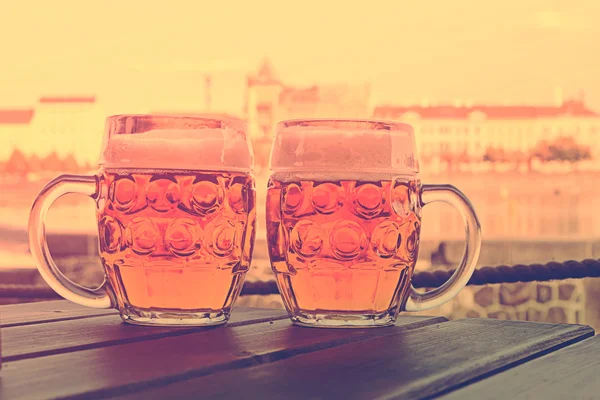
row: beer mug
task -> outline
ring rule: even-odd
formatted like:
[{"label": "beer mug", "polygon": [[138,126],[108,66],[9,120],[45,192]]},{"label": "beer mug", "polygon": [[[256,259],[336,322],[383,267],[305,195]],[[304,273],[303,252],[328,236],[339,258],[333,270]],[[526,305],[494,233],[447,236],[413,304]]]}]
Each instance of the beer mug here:
[{"label": "beer mug", "polygon": [[[253,157],[245,123],[237,120],[203,118],[190,116],[116,115],[107,119],[98,172],[95,176],[61,175],[45,186],[33,204],[29,224],[29,238],[30,248],[43,278],[60,296],[82,305],[99,308],[117,308],[124,321],[142,325],[215,325],[227,322],[232,307],[241,290],[251,259],[255,233],[255,182],[252,174]],[[97,208],[99,250],[106,277],[103,285],[96,289],[81,287],[64,276],[51,257],[46,240],[44,219],[47,211],[56,199],[68,193],[83,193],[95,200]]]},{"label": "beer mug", "polygon": [[[271,175],[269,180],[266,209],[269,251],[271,263],[282,299],[293,322],[298,325],[318,327],[363,327],[392,325],[400,311],[421,311],[439,306],[453,298],[470,279],[479,256],[481,241],[479,222],[470,202],[458,189],[449,185],[422,185],[418,176],[419,168],[412,126],[402,123],[365,120],[296,120],[280,122],[277,126],[271,161]],[[461,261],[452,277],[442,287],[423,293],[417,292],[410,283],[419,250],[422,206],[439,200],[453,205],[463,217],[466,231],[466,247]]]}]

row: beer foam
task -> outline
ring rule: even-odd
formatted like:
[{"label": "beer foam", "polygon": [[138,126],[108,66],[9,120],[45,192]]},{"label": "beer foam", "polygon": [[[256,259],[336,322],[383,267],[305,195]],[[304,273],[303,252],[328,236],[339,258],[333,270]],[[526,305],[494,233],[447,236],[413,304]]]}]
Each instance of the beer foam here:
[{"label": "beer foam", "polygon": [[404,124],[397,124],[395,130],[375,129],[366,130],[322,127],[316,126],[300,126],[280,127],[276,136],[271,159],[271,168],[273,172],[293,171],[297,172],[318,171],[358,175],[365,173],[390,173],[402,175],[415,175],[419,169],[416,153],[416,147],[412,127]]},{"label": "beer foam", "polygon": [[244,132],[229,128],[220,129],[207,128],[203,129],[157,129],[135,134],[114,134],[107,141],[100,163],[105,168],[181,169],[186,170],[208,170],[250,172],[253,168],[252,150]]}]

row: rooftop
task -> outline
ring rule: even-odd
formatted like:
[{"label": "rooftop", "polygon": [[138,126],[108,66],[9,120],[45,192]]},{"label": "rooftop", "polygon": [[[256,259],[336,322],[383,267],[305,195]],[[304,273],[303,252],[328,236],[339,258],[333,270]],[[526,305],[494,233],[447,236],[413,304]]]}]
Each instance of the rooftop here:
[{"label": "rooftop", "polygon": [[34,114],[34,109],[0,109],[0,124],[29,124]]},{"label": "rooftop", "polygon": [[567,116],[590,117],[596,117],[600,116],[595,112],[587,108],[582,100],[567,100],[559,106],[508,105],[510,106],[498,105],[482,105],[464,106],[442,105],[423,106],[419,105],[399,106],[384,105],[376,107],[373,113],[373,118],[400,118],[407,113],[416,113],[421,119],[468,119],[474,113],[480,113],[489,119],[529,119],[549,117]]},{"label": "rooftop", "polygon": [[39,103],[95,103],[96,99],[95,96],[44,96],[39,99]]}]

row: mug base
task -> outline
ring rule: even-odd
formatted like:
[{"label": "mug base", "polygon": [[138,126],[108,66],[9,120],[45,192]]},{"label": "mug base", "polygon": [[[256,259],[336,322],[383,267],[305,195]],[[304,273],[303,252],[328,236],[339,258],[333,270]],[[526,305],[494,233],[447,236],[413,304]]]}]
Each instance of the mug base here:
[{"label": "mug base", "polygon": [[301,311],[296,314],[291,316],[291,320],[295,325],[305,327],[328,328],[371,328],[391,326],[395,323],[396,317],[389,312],[377,313],[378,314],[356,312],[352,313],[331,311],[331,312],[322,311],[314,312]]},{"label": "mug base", "polygon": [[192,310],[175,310],[153,309],[141,309],[130,306],[120,311],[120,314],[123,321],[130,324],[148,326],[170,326],[174,327],[193,326],[212,326],[225,324],[229,318],[229,310],[212,310],[208,311]]}]

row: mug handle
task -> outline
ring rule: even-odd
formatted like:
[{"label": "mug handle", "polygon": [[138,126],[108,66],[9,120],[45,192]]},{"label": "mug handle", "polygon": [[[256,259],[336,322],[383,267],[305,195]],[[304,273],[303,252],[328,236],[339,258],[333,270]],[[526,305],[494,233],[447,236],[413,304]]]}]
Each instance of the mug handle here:
[{"label": "mug handle", "polygon": [[422,186],[421,197],[421,206],[438,201],[447,203],[455,207],[461,215],[465,225],[466,244],[462,259],[458,267],[450,278],[440,287],[424,293],[418,293],[411,283],[409,296],[403,307],[403,311],[419,311],[431,309],[440,306],[455,297],[468,282],[472,275],[479,257],[481,245],[481,231],[480,224],[473,207],[469,200],[462,192],[452,185],[442,185],[430,184]]},{"label": "mug handle", "polygon": [[95,200],[99,193],[99,183],[96,176],[68,175],[61,175],[50,182],[43,188],[35,200],[31,209],[28,228],[30,250],[37,264],[38,269],[43,278],[50,287],[60,295],[66,299],[81,305],[96,308],[110,308],[114,306],[113,298],[105,280],[100,287],[93,289],[83,287],[69,280],[59,269],[52,258],[47,243],[45,231],[45,219],[47,211],[58,198],[66,194],[73,193],[85,194]]}]

